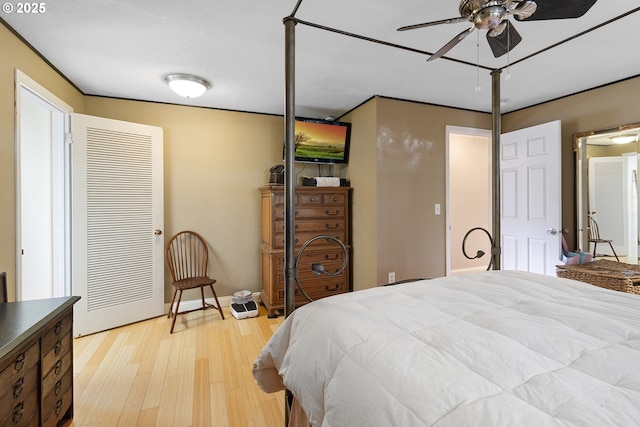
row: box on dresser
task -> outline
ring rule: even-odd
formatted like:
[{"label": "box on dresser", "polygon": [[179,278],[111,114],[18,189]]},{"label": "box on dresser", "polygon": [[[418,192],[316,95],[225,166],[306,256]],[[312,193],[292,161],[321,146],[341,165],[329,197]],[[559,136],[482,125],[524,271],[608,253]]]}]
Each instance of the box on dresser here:
[{"label": "box on dresser", "polygon": [[[296,187],[294,192],[296,253],[305,242],[318,235],[327,235],[339,239],[350,252],[351,248],[351,229],[350,225],[351,187]],[[261,187],[262,205],[262,285],[261,300],[271,317],[277,316],[284,308],[284,286],[285,264],[284,258],[285,228],[285,195],[283,186],[269,185]],[[298,271],[298,277],[307,294],[314,299],[351,291],[350,268],[350,260],[342,274],[335,276],[317,275],[310,270],[313,263],[322,263],[325,270],[334,272],[343,265],[343,250],[335,241],[320,239],[308,246],[300,260]],[[295,301],[297,307],[308,302],[296,287]]]}]

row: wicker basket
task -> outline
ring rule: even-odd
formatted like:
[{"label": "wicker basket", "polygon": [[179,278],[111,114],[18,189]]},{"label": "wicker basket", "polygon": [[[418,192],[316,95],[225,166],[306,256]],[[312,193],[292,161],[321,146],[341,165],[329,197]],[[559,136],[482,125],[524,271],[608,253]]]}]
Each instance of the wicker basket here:
[{"label": "wicker basket", "polygon": [[635,294],[640,294],[640,266],[606,260],[597,260],[586,264],[565,265],[557,266],[557,276],[589,283],[604,288]]}]

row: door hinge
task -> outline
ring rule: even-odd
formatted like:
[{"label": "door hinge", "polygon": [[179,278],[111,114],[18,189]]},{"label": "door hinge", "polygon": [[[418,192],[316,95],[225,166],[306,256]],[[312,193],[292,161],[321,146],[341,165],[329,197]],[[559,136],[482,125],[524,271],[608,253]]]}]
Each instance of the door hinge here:
[{"label": "door hinge", "polygon": [[73,140],[72,135],[72,133],[65,133],[64,138],[64,142],[67,144],[72,144]]}]

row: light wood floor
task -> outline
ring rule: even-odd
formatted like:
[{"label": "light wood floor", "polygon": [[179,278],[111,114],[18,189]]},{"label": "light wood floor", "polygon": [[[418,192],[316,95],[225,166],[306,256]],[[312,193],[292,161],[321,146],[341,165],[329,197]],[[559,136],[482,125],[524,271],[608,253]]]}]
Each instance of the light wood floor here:
[{"label": "light wood floor", "polygon": [[163,317],[80,338],[74,339],[74,419],[68,426],[114,427],[179,426],[283,427],[284,423],[284,393],[265,394],[257,386],[251,372],[253,362],[268,339],[283,320],[282,316],[277,319],[268,319],[262,306],[260,316],[256,318],[237,320],[224,308],[225,320],[214,310],[199,311],[178,317],[173,335],[169,334],[170,319]]}]

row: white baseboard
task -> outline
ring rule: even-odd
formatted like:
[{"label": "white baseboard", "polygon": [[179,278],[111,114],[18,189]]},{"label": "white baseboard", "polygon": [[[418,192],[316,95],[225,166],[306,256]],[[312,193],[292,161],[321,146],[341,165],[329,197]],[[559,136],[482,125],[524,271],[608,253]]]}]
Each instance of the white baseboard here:
[{"label": "white baseboard", "polygon": [[[180,311],[184,311],[193,310],[197,309],[201,307],[201,299],[193,299],[191,300],[182,300],[180,303]],[[232,296],[223,296],[217,298],[222,307],[226,307],[230,305],[232,300]],[[260,303],[260,292],[255,292],[251,294],[257,303]],[[215,301],[213,297],[207,297],[204,302],[215,305]],[[169,312],[170,303],[165,303],[165,313]]]}]

